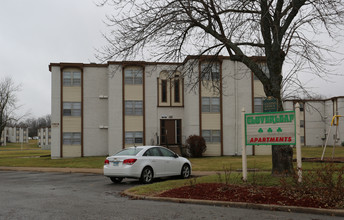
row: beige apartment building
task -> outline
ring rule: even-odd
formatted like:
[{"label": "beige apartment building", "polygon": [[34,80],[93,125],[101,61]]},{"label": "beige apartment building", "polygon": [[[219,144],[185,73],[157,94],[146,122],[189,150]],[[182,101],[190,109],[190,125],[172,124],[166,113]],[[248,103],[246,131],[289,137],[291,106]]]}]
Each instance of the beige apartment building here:
[{"label": "beige apartment building", "polygon": [[[128,61],[116,62],[111,61],[105,64],[63,63],[50,63],[49,68],[52,78],[52,114],[51,137],[51,152],[52,158],[110,155],[126,147],[136,145],[162,145],[171,147],[183,145],[188,137],[195,134],[203,136],[207,143],[206,156],[234,155],[241,155],[241,112],[243,108],[249,113],[262,110],[262,100],[265,95],[261,83],[253,78],[252,72],[240,62],[232,61],[229,57],[221,56],[216,58],[207,56],[200,57],[188,56],[183,63],[145,62]],[[272,153],[265,148],[249,146],[247,150],[248,154]],[[262,58],[254,57],[257,59],[263,62]]]}]

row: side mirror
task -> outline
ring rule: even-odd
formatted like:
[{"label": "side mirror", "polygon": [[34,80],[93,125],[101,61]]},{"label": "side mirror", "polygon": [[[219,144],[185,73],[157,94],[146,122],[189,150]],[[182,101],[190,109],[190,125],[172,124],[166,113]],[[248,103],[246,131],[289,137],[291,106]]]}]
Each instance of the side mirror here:
[{"label": "side mirror", "polygon": [[178,158],[179,157],[178,154],[174,154],[174,158]]}]

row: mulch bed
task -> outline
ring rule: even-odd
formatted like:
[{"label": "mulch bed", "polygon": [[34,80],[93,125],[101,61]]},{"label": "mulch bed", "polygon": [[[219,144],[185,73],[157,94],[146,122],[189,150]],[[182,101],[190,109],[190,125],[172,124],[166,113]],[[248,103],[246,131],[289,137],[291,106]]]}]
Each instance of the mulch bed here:
[{"label": "mulch bed", "polygon": [[265,204],[269,204],[291,206],[311,207],[318,208],[332,208],[326,206],[326,205],[309,197],[303,198],[302,199],[284,195],[280,187],[249,186],[233,185],[228,185],[220,183],[202,183],[204,184],[199,184],[187,186],[170,190],[162,193],[157,196],[162,197],[168,197],[188,199],[213,200],[220,201],[241,202],[250,203]]},{"label": "mulch bed", "polygon": [[[322,163],[325,162],[329,163],[327,162],[340,163],[344,163],[344,157],[333,157],[335,158],[328,157],[324,157],[322,161],[321,158],[317,157],[318,158],[302,158],[302,162],[318,162]],[[296,161],[296,159],[293,160]]]}]

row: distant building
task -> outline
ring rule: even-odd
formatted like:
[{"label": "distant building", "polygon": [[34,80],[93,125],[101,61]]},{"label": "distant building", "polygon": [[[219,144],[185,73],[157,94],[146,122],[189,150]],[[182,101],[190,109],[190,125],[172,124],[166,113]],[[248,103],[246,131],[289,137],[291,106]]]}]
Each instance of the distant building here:
[{"label": "distant building", "polygon": [[26,127],[5,127],[1,137],[1,142],[3,146],[6,146],[7,143],[28,143],[28,128]]},{"label": "distant building", "polygon": [[[205,56],[201,57],[188,56],[183,63],[141,62],[132,61],[112,62],[105,64],[61,63],[51,63],[49,67],[52,81],[52,115],[51,138],[51,158],[93,156],[112,154],[128,146],[137,145],[163,145],[171,148],[182,145],[189,136],[194,134],[203,136],[207,143],[206,156],[234,155],[241,154],[241,111],[244,106],[247,113],[258,111],[262,108],[262,101],[265,94],[262,86],[259,80],[254,79],[252,72],[242,63],[230,60],[229,57],[219,56],[214,62],[214,57]],[[271,154],[271,150],[261,147],[257,148],[249,146],[247,154]],[[178,69],[190,67],[195,74],[191,77],[183,77]],[[214,92],[211,79],[215,81],[215,86],[221,92]],[[260,57],[254,59],[261,60],[264,67],[264,59]],[[194,90],[190,91],[190,84],[195,85]],[[198,82],[197,75],[204,79]]]},{"label": "distant building", "polygon": [[43,128],[39,128],[38,131],[38,146],[43,149],[50,150],[51,148],[51,127],[47,127]]},{"label": "distant building", "polygon": [[[284,103],[285,110],[295,110],[295,103],[300,103],[301,119],[300,117],[301,137],[301,141],[302,145],[311,146],[322,146],[327,138],[332,119],[334,115],[339,115],[344,116],[344,97],[340,96],[327,99],[319,99],[315,100],[303,99],[286,100]],[[333,145],[335,140],[337,140],[337,145],[340,145],[344,140],[344,117],[342,117],[339,122],[338,129],[340,133],[336,134],[336,126],[332,127],[328,139],[328,145]]]}]

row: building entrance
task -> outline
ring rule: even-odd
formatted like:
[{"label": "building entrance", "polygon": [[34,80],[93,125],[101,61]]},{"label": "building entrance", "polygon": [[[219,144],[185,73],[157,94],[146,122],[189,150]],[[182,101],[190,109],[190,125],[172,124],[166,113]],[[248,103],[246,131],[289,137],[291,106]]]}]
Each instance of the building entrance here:
[{"label": "building entrance", "polygon": [[179,119],[161,119],[160,122],[160,141],[161,145],[177,145],[181,144],[181,120]]}]

